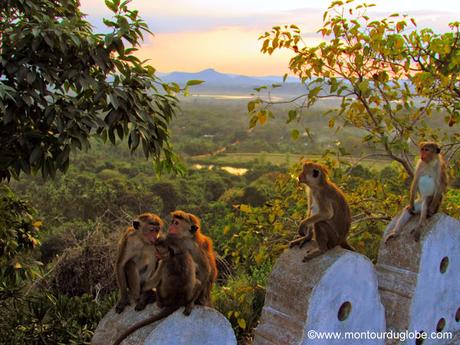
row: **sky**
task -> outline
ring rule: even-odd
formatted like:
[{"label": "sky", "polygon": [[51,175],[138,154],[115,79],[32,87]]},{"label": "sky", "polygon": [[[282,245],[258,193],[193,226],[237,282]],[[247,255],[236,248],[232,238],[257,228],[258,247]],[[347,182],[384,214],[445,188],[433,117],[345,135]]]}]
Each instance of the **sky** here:
[{"label": "sky", "polygon": [[[133,0],[129,7],[138,11],[155,35],[146,37],[138,53],[141,58],[145,59],[160,72],[168,73],[173,71],[196,72],[209,68],[213,68],[220,72],[256,76],[281,75],[288,72],[288,62],[293,53],[287,50],[277,51],[271,56],[260,53],[262,43],[258,37],[276,25],[295,24],[299,26],[308,44],[318,44],[321,40],[321,36],[315,33],[322,25],[322,15],[332,1],[326,0],[233,0],[229,1],[209,0]],[[448,31],[448,22],[460,21],[460,0],[371,0],[366,2],[377,4],[368,13],[370,17],[377,19],[392,13],[406,14],[416,19],[419,28],[430,27],[440,32]],[[87,14],[87,18],[94,26],[96,31],[102,31],[102,17],[109,18],[111,13],[106,7],[103,0],[81,0],[82,11]]]}]

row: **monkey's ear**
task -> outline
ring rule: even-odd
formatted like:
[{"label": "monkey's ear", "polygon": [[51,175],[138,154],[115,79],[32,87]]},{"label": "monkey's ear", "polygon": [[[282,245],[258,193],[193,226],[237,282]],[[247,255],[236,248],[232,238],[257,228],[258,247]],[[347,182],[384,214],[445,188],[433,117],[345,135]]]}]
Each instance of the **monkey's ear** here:
[{"label": "monkey's ear", "polygon": [[194,225],[191,225],[190,231],[193,235],[194,232],[195,234],[198,229],[198,226],[197,226],[193,224]]},{"label": "monkey's ear", "polygon": [[319,176],[320,172],[321,171],[317,169],[313,169],[313,177],[315,178]]},{"label": "monkey's ear", "polygon": [[441,151],[442,150],[438,147],[437,149],[436,147],[436,153],[438,153],[438,155]]},{"label": "monkey's ear", "polygon": [[135,221],[134,219],[133,224],[134,229],[138,230],[140,225],[140,222],[136,220]]}]

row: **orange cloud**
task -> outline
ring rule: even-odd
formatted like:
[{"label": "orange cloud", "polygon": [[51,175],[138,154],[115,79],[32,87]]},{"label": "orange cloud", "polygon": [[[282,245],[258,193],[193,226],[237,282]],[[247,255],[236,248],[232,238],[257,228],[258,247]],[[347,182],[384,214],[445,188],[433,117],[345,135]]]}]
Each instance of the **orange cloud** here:
[{"label": "orange cloud", "polygon": [[[261,42],[257,40],[261,32],[232,27],[228,27],[204,32],[189,32],[158,34],[143,45],[138,54],[142,59],[150,59],[153,66],[158,70],[164,72],[178,71],[195,72],[208,68],[212,68],[223,72],[257,76],[268,75],[282,75],[288,71],[288,64],[293,52],[286,50],[277,51],[271,56],[260,53]],[[312,44],[318,44],[321,39],[313,39]]]}]

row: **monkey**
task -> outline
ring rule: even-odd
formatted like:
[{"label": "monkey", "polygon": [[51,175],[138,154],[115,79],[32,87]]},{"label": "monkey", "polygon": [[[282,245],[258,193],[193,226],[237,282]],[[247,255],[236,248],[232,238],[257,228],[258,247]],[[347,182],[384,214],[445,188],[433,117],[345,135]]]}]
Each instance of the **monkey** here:
[{"label": "monkey", "polygon": [[351,220],[350,209],[343,192],[332,182],[328,179],[328,171],[326,167],[320,164],[306,160],[302,162],[302,171],[298,177],[299,184],[306,184],[309,188],[309,204],[306,218],[301,221],[298,232],[301,237],[290,242],[290,248],[299,245],[300,248],[307,242],[311,240],[314,236],[319,247],[308,251],[306,256],[303,258],[303,262],[315,257],[338,245],[345,249],[354,250],[347,242],[346,238],[350,228]]},{"label": "monkey", "polygon": [[[419,241],[421,228],[425,225],[427,218],[438,212],[444,194],[447,188],[448,179],[447,166],[438,144],[434,142],[422,142],[419,144],[420,158],[417,163],[413,179],[410,188],[410,201],[399,217],[394,228],[388,234],[384,241],[385,242],[398,236],[401,230],[413,215],[420,214],[418,225],[411,232],[415,241]],[[416,200],[417,192],[419,193],[420,198]]]},{"label": "monkey", "polygon": [[190,252],[182,239],[176,236],[166,236],[166,238],[160,238],[154,244],[157,257],[159,258],[159,263],[156,270],[146,283],[145,288],[150,289],[155,288],[158,296],[157,301],[157,305],[163,309],[159,313],[148,318],[132,326],[120,335],[114,343],[114,345],[119,345],[125,338],[138,329],[152,323],[167,317],[184,305],[184,315],[190,315],[194,304],[201,290],[201,283],[197,276],[197,266]]},{"label": "monkey", "polygon": [[201,305],[211,306],[211,291],[218,274],[212,240],[208,237],[202,234],[201,229],[201,222],[199,218],[193,214],[178,210],[171,213],[172,220],[168,228],[168,236],[176,236],[184,241],[184,245],[189,249],[194,260],[197,265],[197,273],[202,285],[202,292],[199,297],[197,303]]},{"label": "monkey", "polygon": [[147,303],[151,302],[153,296],[153,291],[146,291],[142,288],[147,278],[152,274],[156,267],[157,263],[153,245],[157,240],[164,224],[162,220],[158,215],[151,213],[145,213],[138,216],[133,222],[132,227],[127,228],[120,239],[116,264],[116,272],[117,284],[120,292],[120,296],[115,309],[117,313],[121,313],[126,306],[130,304],[130,295],[136,303],[135,310],[140,310],[144,309]]}]

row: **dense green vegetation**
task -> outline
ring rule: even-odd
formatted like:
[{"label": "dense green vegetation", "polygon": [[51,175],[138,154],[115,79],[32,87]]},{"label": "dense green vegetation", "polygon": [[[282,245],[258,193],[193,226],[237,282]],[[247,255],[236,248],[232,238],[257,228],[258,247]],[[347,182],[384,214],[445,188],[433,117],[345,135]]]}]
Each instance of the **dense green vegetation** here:
[{"label": "dense green vegetation", "polygon": [[[216,307],[231,320],[241,344],[247,342],[258,320],[263,304],[266,281],[274,262],[296,233],[299,222],[305,213],[306,199],[304,190],[298,187],[295,178],[297,157],[289,152],[304,150],[303,140],[291,141],[286,152],[245,154],[250,158],[240,164],[250,170],[240,177],[219,169],[219,164],[227,165],[238,161],[241,153],[229,153],[206,157],[206,162],[216,165],[211,169],[189,169],[184,176],[168,175],[157,176],[152,164],[139,155],[132,155],[124,145],[108,147],[95,140],[90,151],[72,156],[74,163],[65,175],[59,174],[54,180],[44,181],[39,177],[24,178],[10,183],[15,193],[3,191],[2,196],[11,202],[21,200],[19,211],[5,220],[20,222],[28,231],[25,238],[29,239],[26,252],[17,250],[7,257],[9,271],[2,274],[23,285],[3,287],[1,306],[6,316],[1,323],[2,337],[10,344],[88,343],[99,320],[115,302],[116,291],[113,270],[117,240],[121,230],[128,225],[133,216],[145,211],[153,211],[165,216],[173,209],[184,209],[202,217],[204,232],[213,238],[216,251],[220,257],[220,276],[212,297]],[[351,168],[346,159],[340,166],[335,154],[314,157],[330,166],[334,180],[347,192],[354,218],[350,241],[355,248],[375,261],[379,243],[385,224],[407,203],[407,196],[402,192],[408,183],[404,170],[388,161],[369,161]],[[247,116],[241,102],[235,101],[219,108],[217,103],[206,101],[201,103],[193,98],[182,104],[182,110],[172,127],[172,137],[176,148],[186,144],[190,137],[189,131],[209,145],[224,145],[234,139],[223,136],[230,113],[241,127],[231,126],[233,131],[244,130]],[[460,216],[460,192],[451,189],[443,209],[453,216]],[[256,150],[262,129],[247,134],[245,142]],[[214,124],[214,137],[209,137],[209,127],[201,125],[187,126],[187,122],[199,124],[204,112],[207,124]],[[286,134],[284,126],[273,126],[275,139]],[[183,153],[186,165],[191,167],[197,158]],[[27,263],[20,266],[11,265],[15,259],[27,259]],[[15,291],[14,296],[7,295],[7,291]],[[330,136],[329,141],[333,144],[336,139]],[[36,265],[37,261],[43,262],[44,266]],[[272,161],[271,157],[284,157]],[[38,247],[37,238],[42,242]]]},{"label": "dense green vegetation", "polygon": [[[259,97],[251,102],[192,97],[180,100],[180,111],[176,112],[179,99],[171,95],[181,91],[178,85],[162,85],[152,70],[131,54],[147,29],[137,12],[128,10],[128,1],[105,1],[114,14],[113,20],[104,23],[114,31],[96,36],[80,14],[77,1],[8,0],[0,5],[0,24],[2,45],[0,71],[0,181],[25,173],[31,176],[0,184],[0,340],[6,344],[88,344],[100,319],[115,302],[116,288],[113,271],[118,236],[135,215],[149,210],[167,219],[170,211],[180,209],[197,214],[203,221],[203,231],[212,238],[219,258],[220,275],[212,296],[215,305],[232,323],[240,344],[249,343],[263,305],[266,282],[273,264],[295,234],[306,211],[306,191],[297,184],[298,162],[301,157],[319,160],[330,168],[330,177],[345,191],[352,210],[353,222],[349,242],[361,253],[375,261],[384,226],[407,204],[407,191],[415,155],[413,144],[422,139],[440,140],[449,154],[453,182],[443,204],[443,211],[454,217],[460,216],[459,166],[458,100],[459,88],[458,24],[451,25],[452,32],[438,36],[430,30],[403,36],[406,20],[368,22],[361,10],[352,21],[339,12],[325,15],[324,36],[334,35],[330,42],[316,47],[297,47],[301,34],[297,27],[276,28],[265,36],[264,50],[270,53],[281,46],[297,53],[289,67],[308,84],[305,102],[300,108],[271,103]],[[77,69],[80,63],[88,67],[76,75],[70,74],[75,69],[53,71],[58,62],[66,61]],[[405,62],[417,57],[416,73],[411,75]],[[223,166],[248,169],[245,174],[230,174]],[[182,165],[189,168],[181,174],[157,173],[160,167],[182,173]],[[401,87],[400,81],[409,77],[414,87]],[[330,69],[338,67],[343,79],[332,75]],[[40,43],[29,57],[31,41]],[[184,158],[178,165],[173,148]],[[335,1],[330,8],[345,6],[341,1]],[[352,37],[343,48],[342,36]],[[323,96],[341,99],[322,101]],[[327,59],[316,57],[318,49]],[[368,153],[373,159],[359,160]],[[144,147],[142,157],[135,148]],[[153,157],[156,165],[143,157]],[[115,145],[104,145],[107,138]],[[288,113],[287,120],[277,114]]]}]

